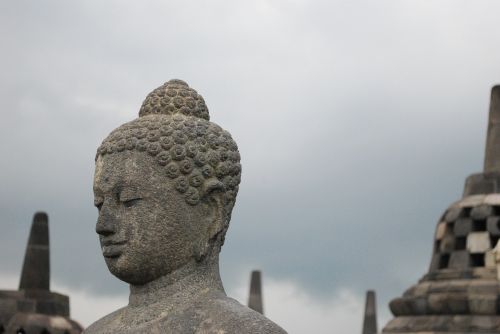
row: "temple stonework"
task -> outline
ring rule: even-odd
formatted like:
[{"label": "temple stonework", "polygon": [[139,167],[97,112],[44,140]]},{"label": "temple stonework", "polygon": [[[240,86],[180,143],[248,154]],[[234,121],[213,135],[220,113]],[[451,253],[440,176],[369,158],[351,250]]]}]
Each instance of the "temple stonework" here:
[{"label": "temple stonework", "polygon": [[428,334],[447,333],[500,333],[500,282],[497,278],[497,271],[495,257],[495,248],[500,237],[500,85],[492,89],[484,169],[483,173],[473,174],[466,179],[463,198],[450,206],[439,219],[435,234],[432,259],[428,273],[415,285],[409,288],[402,296],[391,301],[390,308],[395,317],[383,329],[383,333],[424,333]]},{"label": "temple stonework", "polygon": [[[94,204],[98,211],[96,228],[105,262],[111,274],[130,285],[129,304],[91,324],[85,331],[86,334],[110,334],[165,333],[188,334],[202,333],[251,334],[287,334],[284,330],[258,312],[244,306],[226,295],[219,272],[219,254],[223,245],[240,184],[241,174],[240,156],[237,145],[230,133],[211,121],[208,109],[202,96],[182,80],[172,79],[149,93],[140,108],[139,117],[114,129],[97,150],[94,180]],[[263,311],[256,299],[256,309]]]},{"label": "temple stonework", "polygon": [[366,298],[364,315],[362,331],[362,334],[377,334],[377,324],[376,301],[376,294],[374,290],[369,290],[366,294]]},{"label": "temple stonework", "polygon": [[48,221],[47,213],[39,212],[35,214],[27,246],[20,282],[19,290],[15,291],[9,290],[0,290],[0,333],[31,334],[80,334],[83,329],[78,323],[70,319],[69,297],[61,294],[50,291],[50,257]]},{"label": "temple stonework", "polygon": [[257,270],[253,270],[251,274],[250,288],[249,292],[248,307],[253,310],[260,313],[260,314],[264,314],[263,305],[262,286],[261,271]]}]

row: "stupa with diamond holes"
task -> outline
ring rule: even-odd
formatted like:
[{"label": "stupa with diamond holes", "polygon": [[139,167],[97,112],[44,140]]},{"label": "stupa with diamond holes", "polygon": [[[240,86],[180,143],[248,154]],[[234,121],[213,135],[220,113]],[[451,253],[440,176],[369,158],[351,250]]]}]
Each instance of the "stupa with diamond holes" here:
[{"label": "stupa with diamond holes", "polygon": [[402,296],[391,301],[390,308],[395,317],[384,328],[383,333],[424,333],[428,334],[449,333],[459,334],[464,333],[500,333],[500,282],[497,278],[494,249],[500,237],[500,86],[495,86],[492,90],[484,167],[484,171],[470,176],[466,179],[463,198],[449,207],[438,222],[435,234],[433,255],[428,273],[415,285],[409,288]]}]

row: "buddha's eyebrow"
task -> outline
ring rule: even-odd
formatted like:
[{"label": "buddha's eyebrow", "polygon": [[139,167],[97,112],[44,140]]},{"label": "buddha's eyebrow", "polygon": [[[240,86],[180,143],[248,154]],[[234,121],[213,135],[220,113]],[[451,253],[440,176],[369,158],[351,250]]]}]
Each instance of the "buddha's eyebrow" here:
[{"label": "buddha's eyebrow", "polygon": [[119,192],[121,193],[126,192],[139,192],[140,190],[140,188],[136,185],[124,184],[123,186],[119,188]]},{"label": "buddha's eyebrow", "polygon": [[120,192],[123,187],[124,182],[121,180],[115,180],[117,181],[112,184],[108,183],[109,182],[104,182],[100,181],[95,183],[93,188],[95,194],[102,195],[106,193],[111,193],[115,194]]}]

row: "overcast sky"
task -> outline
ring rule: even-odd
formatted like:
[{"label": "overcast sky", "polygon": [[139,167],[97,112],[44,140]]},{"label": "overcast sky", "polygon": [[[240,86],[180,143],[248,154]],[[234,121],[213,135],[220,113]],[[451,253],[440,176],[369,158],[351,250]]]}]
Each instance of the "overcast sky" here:
[{"label": "overcast sky", "polygon": [[0,1],[0,157],[0,254],[0,288],[16,288],[33,212],[45,209],[50,216],[53,288],[72,295],[73,318],[87,325],[126,301],[128,287],[109,274],[102,258],[94,230],[97,213],[93,206],[92,187],[95,149],[111,130],[135,118],[147,93],[173,77],[185,80],[204,97],[214,121],[232,133],[240,148],[243,168],[242,183],[221,260],[223,280],[229,293],[245,303],[249,272],[256,267],[264,271],[266,314],[292,333],[360,333],[364,293],[368,288],[377,290],[382,326],[390,317],[386,305],[427,272],[435,224],[446,207],[461,196],[465,176],[482,170],[490,87],[500,81],[500,30],[498,26],[499,1],[316,0],[190,1],[30,1]]}]

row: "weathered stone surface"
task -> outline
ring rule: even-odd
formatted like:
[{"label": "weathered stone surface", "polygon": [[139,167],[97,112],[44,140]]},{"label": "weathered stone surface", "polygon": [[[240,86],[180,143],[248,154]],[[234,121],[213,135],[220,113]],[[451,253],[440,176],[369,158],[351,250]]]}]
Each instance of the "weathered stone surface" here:
[{"label": "weathered stone surface", "polygon": [[118,278],[130,284],[129,304],[92,324],[84,333],[127,333],[235,333],[286,333],[281,328],[262,315],[226,296],[219,274],[219,255],[229,223],[239,186],[241,171],[239,152],[229,133],[209,121],[208,110],[202,98],[182,80],[172,80],[152,92],[143,103],[139,118],[116,129],[104,141],[97,152],[94,184],[95,204],[99,212],[96,231],[99,235],[104,258],[110,272]]},{"label": "weathered stone surface", "polygon": [[392,320],[387,324],[383,331],[384,333],[403,334],[418,334],[462,334],[467,333],[476,334],[483,333],[494,334],[500,332],[500,317],[496,316],[464,315],[426,315],[428,316],[410,317],[412,316],[399,317]]},{"label": "weathered stone surface", "polygon": [[447,267],[454,269],[461,269],[466,268],[470,266],[470,255],[468,251],[456,251],[451,254],[450,259],[449,266]]},{"label": "weathered stone surface", "polygon": [[413,313],[413,308],[411,304],[411,299],[409,298],[396,298],[392,300],[391,299],[389,306],[390,309],[393,314],[397,316],[408,315],[414,314]]},{"label": "weathered stone surface", "polygon": [[500,86],[496,86],[492,88],[490,102],[489,120],[488,124],[486,146],[485,152],[484,169],[484,173],[491,173],[500,172]]},{"label": "weathered stone surface", "polygon": [[456,239],[455,238],[452,234],[446,234],[441,241],[440,246],[440,252],[443,253],[452,253],[455,248]]},{"label": "weathered stone surface", "polygon": [[433,255],[429,269],[430,272],[434,272],[440,269],[440,263],[441,255],[442,254],[438,253],[433,254]]},{"label": "weathered stone surface", "polygon": [[432,288],[432,283],[430,282],[422,282],[414,286],[412,293],[411,294],[411,295],[418,296],[426,296],[431,288]]},{"label": "weathered stone surface", "polygon": [[[383,333],[416,334],[473,334],[486,333],[491,334],[500,332],[500,247],[498,243],[500,236],[499,216],[500,208],[500,85],[493,88],[484,172],[472,175],[467,178],[462,199],[452,204],[441,218],[436,229],[433,254],[429,271],[417,285],[407,290],[402,297],[394,299],[390,304],[391,310],[395,316],[383,329]],[[451,237],[442,225],[444,219],[449,227],[453,226],[453,233]],[[426,307],[415,307],[417,301]]]},{"label": "weathered stone surface", "polygon": [[447,210],[447,211],[444,218],[446,222],[453,222],[457,220],[459,218],[463,216],[464,212],[463,208],[459,207],[452,207]]},{"label": "weathered stone surface", "polygon": [[251,272],[250,289],[249,294],[248,307],[259,313],[264,314],[263,305],[262,287],[261,272],[257,270]]},{"label": "weathered stone surface", "polygon": [[486,195],[485,199],[484,200],[484,204],[495,206],[500,206],[500,194],[491,193],[491,194]]},{"label": "weathered stone surface", "polygon": [[470,213],[470,217],[475,220],[483,220],[490,216],[492,216],[494,212],[493,207],[489,205],[487,205],[483,204],[472,208]]},{"label": "weathered stone surface", "polygon": [[[500,236],[500,217],[496,216],[492,216],[494,217],[489,217],[487,220],[487,231],[493,236]],[[496,245],[491,245],[494,246]]]},{"label": "weathered stone surface", "polygon": [[485,266],[489,268],[496,268],[495,254],[494,253],[492,250],[489,250],[489,251],[485,253]]},{"label": "weathered stone surface", "polygon": [[446,222],[442,222],[437,225],[435,238],[436,240],[440,240],[444,237],[447,230],[447,226]]},{"label": "weathered stone surface", "polygon": [[21,290],[32,289],[37,289],[50,290],[50,268],[49,243],[48,220],[47,214],[43,212],[37,212],[34,217],[29,238],[24,260],[19,289]]},{"label": "weathered stone surface", "polygon": [[377,327],[377,323],[376,300],[376,296],[374,291],[368,291],[366,295],[366,299],[364,317],[362,334],[375,334],[378,332]]},{"label": "weathered stone surface", "polygon": [[19,333],[80,334],[83,329],[79,324],[69,318],[69,300],[68,296],[49,291],[50,283],[49,248],[48,219],[47,213],[39,212],[35,214],[28,242],[20,283],[20,291],[0,291],[0,333]]},{"label": "weathered stone surface", "polygon": [[468,218],[460,218],[455,222],[453,231],[455,236],[460,237],[464,237],[468,235],[472,230],[472,219]]},{"label": "weathered stone surface", "polygon": [[468,208],[470,209],[472,207],[483,204],[484,198],[486,197],[482,194],[478,195],[474,195],[468,196],[464,198],[459,202],[459,206],[463,208]]},{"label": "weathered stone surface", "polygon": [[496,293],[491,294],[469,294],[469,309],[472,314],[489,315],[495,315],[497,307],[497,297]]},{"label": "weathered stone surface", "polygon": [[470,233],[467,237],[467,250],[471,253],[484,253],[489,250],[491,249],[491,245],[489,233],[487,232],[472,232],[474,233]]}]

